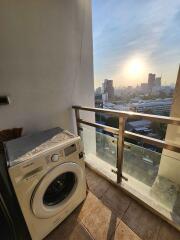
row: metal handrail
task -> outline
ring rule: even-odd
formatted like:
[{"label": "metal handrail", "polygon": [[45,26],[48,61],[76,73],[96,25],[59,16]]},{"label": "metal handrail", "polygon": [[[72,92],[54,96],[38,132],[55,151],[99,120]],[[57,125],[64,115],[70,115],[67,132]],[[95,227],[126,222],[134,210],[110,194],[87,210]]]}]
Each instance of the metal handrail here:
[{"label": "metal handrail", "polygon": [[116,116],[120,116],[126,118],[142,118],[148,120],[155,121],[168,124],[179,125],[180,127],[180,118],[172,117],[162,116],[150,114],[139,113],[130,111],[122,111],[106,109],[98,108],[89,107],[85,107],[74,105],[76,106],[72,106],[73,109],[83,110],[86,111],[97,112],[105,114],[108,114]]},{"label": "metal handrail", "polygon": [[[140,113],[125,111],[121,111],[113,110],[98,108],[94,108],[78,106],[72,106],[73,109],[75,109],[77,128],[78,135],[80,135],[81,126],[80,125],[81,123],[87,125],[97,128],[100,128],[104,130],[113,134],[118,135],[117,153],[117,182],[119,183],[123,177],[122,174],[123,155],[124,143],[124,137],[125,137],[138,140],[143,140],[143,142],[153,145],[160,148],[164,148],[175,152],[180,153],[180,146],[172,144],[169,143],[169,142],[153,138],[131,132],[125,130],[125,123],[128,117],[129,118],[140,118],[149,120],[163,123],[176,125],[180,126],[180,118],[169,117],[163,116],[153,115]],[[79,111],[81,110],[93,112],[97,112],[105,114],[109,114],[114,115],[119,117],[119,129],[117,128],[112,127],[104,125],[83,120],[80,118],[80,114]]]},{"label": "metal handrail", "polygon": [[[176,145],[173,145],[165,141],[149,137],[139,134],[128,131],[125,130],[124,133],[125,137],[132,139],[139,140],[143,140],[143,142],[149,144],[157,146],[155,147],[163,148],[176,152],[180,153],[180,146]],[[96,123],[93,123],[80,119],[79,118],[78,122],[83,124],[88,125],[93,127],[102,129],[107,132],[109,132],[115,135],[118,135],[119,129],[117,128],[111,127],[104,125]]]}]

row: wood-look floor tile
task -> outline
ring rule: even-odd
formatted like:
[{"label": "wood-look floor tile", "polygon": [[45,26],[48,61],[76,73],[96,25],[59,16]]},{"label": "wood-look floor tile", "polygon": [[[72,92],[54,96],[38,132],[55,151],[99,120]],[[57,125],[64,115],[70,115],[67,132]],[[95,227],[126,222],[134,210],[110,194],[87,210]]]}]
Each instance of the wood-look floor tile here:
[{"label": "wood-look floor tile", "polygon": [[103,195],[111,185],[108,181],[99,176],[95,173],[93,172],[89,169],[87,170],[86,171],[86,177],[88,186],[90,191],[99,198],[101,198]]},{"label": "wood-look floor tile", "polygon": [[180,240],[180,232],[173,227],[171,226],[167,223],[163,221],[161,225],[160,230],[158,236],[158,240]]},{"label": "wood-look floor tile", "polygon": [[90,213],[91,213],[94,208],[96,208],[96,205],[98,198],[93,194],[89,191],[85,200],[74,212],[74,216],[75,215],[78,222],[85,218],[86,217],[88,217]]},{"label": "wood-look floor tile", "polygon": [[89,215],[81,219],[82,223],[88,231],[92,235],[94,239],[101,240],[107,240],[111,239],[112,234],[114,233],[117,226],[120,220],[112,211],[105,206],[104,205],[98,198],[94,199],[93,208],[91,208],[91,212],[89,212]]},{"label": "wood-look floor tile", "polygon": [[123,192],[118,188],[113,186],[111,186],[105,193],[102,198],[103,203],[109,208],[114,211],[116,215],[120,218],[121,218],[127,209],[131,201],[131,199]]},{"label": "wood-look floor tile", "polygon": [[117,228],[116,229],[115,233],[114,234],[111,239],[112,240],[141,240],[137,235],[137,234],[132,231],[126,224],[121,221]]},{"label": "wood-look floor tile", "polygon": [[91,240],[93,239],[83,226],[80,224],[73,225],[68,224],[68,225],[61,227],[63,226],[60,226],[53,231],[45,240]]},{"label": "wood-look floor tile", "polygon": [[124,223],[130,227],[139,237],[145,240],[157,240],[157,238],[161,223],[161,220],[156,216],[148,210],[134,201],[133,200],[123,218],[122,219]]},{"label": "wood-look floor tile", "polygon": [[85,240],[92,240],[92,238],[85,228],[78,222],[77,223],[76,215],[74,212],[53,231],[44,239],[47,240]]}]

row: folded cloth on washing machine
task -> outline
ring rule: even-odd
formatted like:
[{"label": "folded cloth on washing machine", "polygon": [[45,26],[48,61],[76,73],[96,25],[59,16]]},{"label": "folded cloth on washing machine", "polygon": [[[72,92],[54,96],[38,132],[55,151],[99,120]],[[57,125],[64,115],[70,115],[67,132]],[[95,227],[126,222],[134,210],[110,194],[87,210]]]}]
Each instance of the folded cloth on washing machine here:
[{"label": "folded cloth on washing machine", "polygon": [[14,161],[23,156],[34,149],[36,149],[41,145],[47,142],[60,133],[61,133],[65,130],[61,129],[63,128],[58,127],[54,128],[43,131],[29,135],[25,136],[12,140],[8,141],[3,143],[5,151],[7,161],[9,166],[11,166],[13,162]]}]

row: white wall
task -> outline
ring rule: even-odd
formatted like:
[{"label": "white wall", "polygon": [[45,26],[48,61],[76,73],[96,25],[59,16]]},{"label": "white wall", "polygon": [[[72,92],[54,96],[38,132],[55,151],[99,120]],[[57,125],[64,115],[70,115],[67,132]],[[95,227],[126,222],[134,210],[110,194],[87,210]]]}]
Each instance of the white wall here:
[{"label": "white wall", "polygon": [[74,104],[93,106],[94,102],[93,58],[92,55],[92,32],[91,9],[91,0],[49,0],[0,0],[0,27],[1,31],[0,38],[0,95],[9,95],[12,103],[8,106],[0,106],[0,130],[8,128],[19,127],[23,127],[25,133],[48,128],[58,126],[72,130],[73,126],[72,119],[72,111],[71,106]]},{"label": "white wall", "polygon": [[[160,166],[159,171],[159,175],[165,177],[170,180],[178,184],[180,184],[180,154],[172,151],[166,150],[164,149],[162,154]],[[176,85],[171,113],[171,116],[180,118],[180,105],[179,107],[180,101],[180,67],[179,70]],[[180,145],[180,126],[174,125],[169,125],[167,129],[166,137],[166,141],[168,141],[172,144],[176,145]]]}]

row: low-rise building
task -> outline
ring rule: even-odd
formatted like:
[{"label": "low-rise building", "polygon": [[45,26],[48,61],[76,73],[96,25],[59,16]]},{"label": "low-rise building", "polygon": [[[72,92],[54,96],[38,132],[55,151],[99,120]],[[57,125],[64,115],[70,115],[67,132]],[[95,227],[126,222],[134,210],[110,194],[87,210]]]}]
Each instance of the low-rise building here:
[{"label": "low-rise building", "polygon": [[144,113],[150,113],[160,115],[168,115],[170,112],[172,104],[172,98],[166,98],[166,99],[148,100],[135,103],[132,103],[131,106],[131,110],[134,111]]}]

